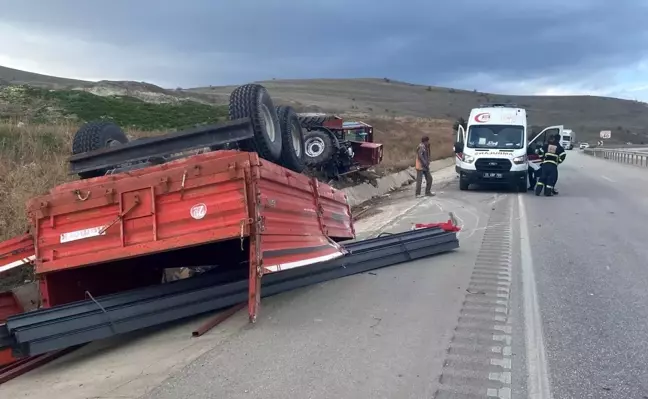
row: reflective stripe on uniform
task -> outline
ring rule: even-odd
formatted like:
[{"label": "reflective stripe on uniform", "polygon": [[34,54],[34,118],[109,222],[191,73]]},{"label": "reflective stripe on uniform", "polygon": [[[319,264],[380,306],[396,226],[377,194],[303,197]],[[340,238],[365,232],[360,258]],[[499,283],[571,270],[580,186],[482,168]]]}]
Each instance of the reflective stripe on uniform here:
[{"label": "reflective stripe on uniform", "polygon": [[557,165],[557,162],[550,160],[545,160],[541,163],[545,164],[543,163],[551,163]]}]

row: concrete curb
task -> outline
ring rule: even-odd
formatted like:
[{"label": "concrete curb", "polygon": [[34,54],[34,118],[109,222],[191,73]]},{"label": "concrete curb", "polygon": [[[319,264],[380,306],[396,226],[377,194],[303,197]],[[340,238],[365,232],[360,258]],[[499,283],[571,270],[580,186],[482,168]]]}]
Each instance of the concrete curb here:
[{"label": "concrete curb", "polygon": [[[361,204],[373,198],[378,197],[404,186],[410,184],[415,181],[416,173],[415,168],[411,167],[400,172],[388,175],[378,179],[376,187],[366,183],[353,187],[349,187],[342,190],[346,195],[350,206],[353,207]],[[435,172],[448,167],[454,164],[454,157],[451,157],[431,162],[430,171]]]}]

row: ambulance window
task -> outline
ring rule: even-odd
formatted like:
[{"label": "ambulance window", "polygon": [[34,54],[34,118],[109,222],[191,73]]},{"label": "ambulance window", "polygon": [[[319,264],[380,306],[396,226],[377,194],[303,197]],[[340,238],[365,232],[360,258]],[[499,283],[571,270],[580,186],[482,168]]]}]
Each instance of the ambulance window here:
[{"label": "ambulance window", "polygon": [[524,139],[524,129],[522,126],[504,125],[474,125],[469,128],[467,144],[469,148],[515,149],[522,148]]}]

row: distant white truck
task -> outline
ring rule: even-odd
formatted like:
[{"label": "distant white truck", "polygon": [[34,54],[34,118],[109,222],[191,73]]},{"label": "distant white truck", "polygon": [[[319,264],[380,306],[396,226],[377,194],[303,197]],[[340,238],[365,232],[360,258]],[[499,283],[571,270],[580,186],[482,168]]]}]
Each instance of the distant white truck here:
[{"label": "distant white truck", "polygon": [[547,127],[529,141],[528,136],[526,110],[518,107],[513,104],[492,104],[483,106],[471,110],[466,129],[459,124],[457,131],[455,147],[456,159],[456,170],[460,178],[459,182],[460,190],[467,190],[471,184],[505,184],[521,192],[526,192],[528,184],[528,170],[537,164],[530,165],[530,157],[536,161],[540,161],[535,153],[537,146],[547,142],[549,137],[558,135],[562,138],[563,126],[555,126]]},{"label": "distant white truck", "polygon": [[561,134],[560,145],[564,148],[568,150],[572,150],[574,148],[574,144],[576,141],[576,134],[573,130],[569,129],[564,129]]}]

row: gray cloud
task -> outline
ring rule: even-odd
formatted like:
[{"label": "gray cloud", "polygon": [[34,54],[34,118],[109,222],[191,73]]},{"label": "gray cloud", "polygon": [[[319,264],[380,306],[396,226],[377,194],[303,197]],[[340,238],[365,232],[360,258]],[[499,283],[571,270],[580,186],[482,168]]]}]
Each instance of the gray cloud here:
[{"label": "gray cloud", "polygon": [[[549,86],[578,85],[589,90],[602,90],[615,84],[613,70],[630,67],[648,57],[648,27],[644,22],[648,7],[639,0],[499,0],[483,1],[460,0],[437,2],[422,0],[240,0],[235,1],[203,0],[174,1],[170,0],[104,1],[70,0],[16,1],[4,7],[0,21],[25,29],[31,27],[88,41],[142,49],[154,49],[157,54],[174,54],[175,63],[151,69],[150,81],[173,82],[185,86],[233,83],[274,78],[338,77],[383,77],[429,84],[466,84],[484,90],[522,81]],[[116,59],[114,63],[125,63],[125,69],[130,61]]]}]

